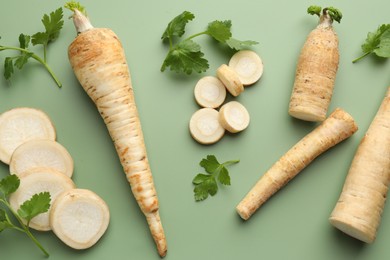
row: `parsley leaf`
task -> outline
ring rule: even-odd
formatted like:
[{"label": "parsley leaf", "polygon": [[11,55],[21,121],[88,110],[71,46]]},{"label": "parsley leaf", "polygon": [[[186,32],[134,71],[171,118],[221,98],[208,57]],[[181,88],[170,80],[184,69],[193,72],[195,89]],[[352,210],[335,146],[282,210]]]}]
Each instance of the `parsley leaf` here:
[{"label": "parsley leaf", "polygon": [[369,32],[365,41],[362,45],[361,48],[363,52],[363,55],[353,60],[353,64],[354,63],[372,53],[376,54],[378,57],[389,58],[390,56],[390,24],[381,24],[383,25],[379,26],[375,32]]},{"label": "parsley leaf", "polygon": [[232,38],[231,28],[232,24],[230,20],[222,21],[217,20],[209,23],[206,30],[192,35],[175,44],[174,42],[174,38],[181,38],[185,33],[186,25],[196,17],[190,11],[185,11],[171,20],[162,35],[161,38],[163,42],[169,41],[169,50],[160,69],[163,73],[167,68],[178,73],[182,72],[189,75],[194,71],[200,73],[205,72],[209,67],[208,61],[204,57],[204,55],[199,45],[192,40],[194,38],[203,35],[207,35],[219,42],[225,44],[232,49],[239,50],[245,47],[257,44],[255,41],[240,41]]},{"label": "parsley leaf", "polygon": [[221,164],[218,162],[217,158],[213,155],[207,155],[207,157],[201,160],[199,164],[203,167],[208,174],[198,173],[191,182],[195,185],[194,192],[194,197],[196,201],[201,201],[207,199],[209,195],[213,196],[217,193],[218,189],[218,185],[217,180],[224,185],[231,185],[229,173],[226,167],[230,165],[235,164],[239,162],[239,160],[233,160],[227,161]]},{"label": "parsley leaf", "polygon": [[33,195],[30,200],[25,201],[20,207],[18,211],[19,216],[27,220],[28,223],[32,218],[33,218],[39,214],[47,212],[50,206],[50,200],[51,200],[49,192],[41,192],[41,193]]},{"label": "parsley leaf", "polygon": [[20,184],[20,182],[19,178],[15,175],[9,175],[1,180],[0,181],[0,191],[4,196],[8,196],[17,190]]},{"label": "parsley leaf", "polygon": [[6,213],[5,210],[1,209],[0,210],[0,232],[1,232],[6,229],[9,228],[11,228],[13,225],[10,223]]},{"label": "parsley leaf", "polygon": [[[70,1],[66,3],[65,2],[64,8],[66,8],[72,11],[73,13],[76,9],[85,15],[86,17],[87,15],[87,13],[85,7],[80,4],[80,3],[73,0],[71,1]],[[72,17],[71,15],[70,19]]]}]

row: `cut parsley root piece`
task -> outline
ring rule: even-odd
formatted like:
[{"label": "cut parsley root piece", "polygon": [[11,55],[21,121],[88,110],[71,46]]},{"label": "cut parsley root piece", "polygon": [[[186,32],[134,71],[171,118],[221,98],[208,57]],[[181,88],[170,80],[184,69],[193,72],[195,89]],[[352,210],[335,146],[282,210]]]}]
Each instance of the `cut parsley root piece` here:
[{"label": "cut parsley root piece", "polygon": [[60,194],[52,205],[50,216],[50,224],[53,231],[57,237],[67,245],[75,249],[86,249],[94,245],[104,234],[108,227],[110,217],[108,205],[95,193],[89,190],[83,189],[71,189]]},{"label": "cut parsley root piece", "polygon": [[218,78],[211,76],[207,76],[200,79],[197,83],[194,90],[195,99],[198,104],[203,107],[216,108],[220,106],[224,101],[226,97],[226,89],[224,85]]},{"label": "cut parsley root piece", "polygon": [[210,108],[202,108],[193,114],[190,120],[189,127],[191,135],[196,141],[202,144],[212,144],[217,142],[223,137],[225,130],[221,125],[218,120],[219,116],[219,112],[217,110]]},{"label": "cut parsley root piece", "polygon": [[236,71],[241,81],[244,86],[251,85],[257,82],[261,77],[263,73],[263,67],[264,69],[263,63],[261,59],[258,54],[253,51],[249,50],[242,50],[235,53],[232,57],[229,62],[229,67]]},{"label": "cut parsley root piece", "polygon": [[55,140],[56,138],[56,131],[50,119],[43,111],[32,108],[23,107],[21,108],[15,108],[5,112],[0,115],[0,160],[7,164],[9,164],[11,156],[15,149],[20,145],[30,140],[42,139]]},{"label": "cut parsley root piece", "polygon": [[69,177],[71,177],[73,173],[73,166],[74,168],[73,160],[71,156],[66,149],[66,148],[57,142],[52,140],[31,140],[24,143],[17,147],[13,153],[9,165],[11,174],[19,174],[33,168],[39,167],[43,167],[52,168],[64,174]]},{"label": "cut parsley root piece", "polygon": [[236,133],[242,131],[248,127],[250,121],[250,117],[248,112],[246,108],[240,103],[236,101],[230,101],[222,106],[219,112],[219,121],[223,128],[230,132],[231,133]]},{"label": "cut parsley root piece", "polygon": [[[22,203],[27,200],[30,199],[33,194],[37,194],[43,192],[49,192],[51,197],[51,201],[54,201],[61,192],[75,188],[74,182],[68,177],[62,173],[50,168],[34,168],[18,175],[20,179],[20,186],[15,192],[11,194],[9,198],[10,204],[13,210],[17,211]],[[31,219],[29,226],[34,229],[40,231],[47,231],[51,230],[49,219],[50,209],[46,212],[41,214]]]},{"label": "cut parsley root piece", "polygon": [[236,97],[237,96],[242,92],[244,91],[244,87],[237,73],[231,68],[225,64],[222,64],[217,70],[217,76],[222,82],[230,93],[231,94]]}]

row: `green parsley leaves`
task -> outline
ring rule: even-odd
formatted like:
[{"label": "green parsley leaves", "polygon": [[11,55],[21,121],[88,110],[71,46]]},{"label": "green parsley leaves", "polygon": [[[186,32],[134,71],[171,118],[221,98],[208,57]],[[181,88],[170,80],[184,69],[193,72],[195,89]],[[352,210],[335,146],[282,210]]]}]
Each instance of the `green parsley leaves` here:
[{"label": "green parsley leaves", "polygon": [[[50,13],[49,15],[45,14],[41,20],[45,28],[45,32],[38,32],[30,36],[23,33],[19,35],[19,47],[13,46],[6,46],[0,45],[0,51],[9,50],[17,51],[19,55],[10,56],[5,58],[4,65],[4,76],[6,80],[10,79],[14,72],[14,66],[20,70],[21,70],[31,57],[44,66],[53,78],[58,86],[61,87],[62,85],[46,62],[47,56],[47,48],[49,44],[57,39],[63,26],[63,12],[62,8],[58,8],[58,9]],[[30,41],[32,45],[42,45],[44,54],[42,58],[35,53],[29,50]]]},{"label": "green parsley leaves", "polygon": [[309,6],[307,10],[307,13],[313,15],[321,16],[321,10],[325,16],[326,12],[332,19],[333,20],[338,22],[339,24],[342,18],[342,14],[340,10],[336,8],[332,7],[327,7],[323,9],[319,6],[313,5],[311,6]]},{"label": "green parsley leaves", "polygon": [[233,160],[227,161],[221,164],[218,162],[217,158],[213,155],[209,155],[200,161],[200,166],[203,167],[208,174],[199,173],[195,177],[192,182],[195,186],[194,191],[194,197],[196,201],[202,201],[208,198],[208,195],[214,196],[218,190],[218,185],[217,181],[224,185],[230,185],[231,183],[229,173],[226,167],[230,165],[235,164],[239,162],[239,160]]},{"label": "green parsley leaves", "polygon": [[185,33],[185,28],[187,24],[195,18],[194,14],[185,10],[184,12],[177,16],[171,21],[169,23],[161,38],[163,42],[169,42],[169,51],[161,67],[162,72],[166,70],[167,68],[178,73],[182,72],[189,75],[193,72],[201,73],[206,71],[209,67],[208,60],[204,58],[204,54],[201,50],[201,46],[191,39],[203,35],[208,35],[220,43],[225,44],[232,49],[239,50],[252,45],[258,44],[258,42],[252,41],[242,41],[232,38],[231,27],[232,25],[230,20],[222,21],[217,20],[209,23],[205,31],[198,33],[192,35],[175,44],[175,39],[182,37]]},{"label": "green parsley leaves", "polygon": [[[46,251],[29,230],[29,223],[32,218],[42,213],[47,212],[50,206],[51,199],[49,192],[44,192],[37,194],[33,195],[32,198],[26,201],[22,204],[17,212],[13,210],[8,201],[7,198],[19,188],[20,182],[19,178],[15,175],[10,175],[0,180],[0,206],[2,203],[5,207],[5,209],[0,207],[0,233],[7,229],[14,229],[22,232],[26,234],[42,251],[46,256],[49,256],[48,252]],[[14,224],[11,219],[9,213],[18,221],[18,224]],[[23,219],[28,223],[24,225]]]},{"label": "green parsley leaves", "polygon": [[374,32],[369,32],[365,41],[362,45],[361,48],[364,54],[352,61],[354,63],[365,57],[370,54],[373,53],[380,57],[386,58],[390,58],[390,24],[383,24]]}]

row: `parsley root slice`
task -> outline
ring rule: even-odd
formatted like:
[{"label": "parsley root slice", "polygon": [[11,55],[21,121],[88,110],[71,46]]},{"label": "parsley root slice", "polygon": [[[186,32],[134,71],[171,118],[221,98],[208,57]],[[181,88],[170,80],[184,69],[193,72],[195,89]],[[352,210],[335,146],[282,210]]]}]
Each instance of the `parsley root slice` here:
[{"label": "parsley root slice", "polygon": [[[38,194],[42,192],[50,192],[51,201],[53,202],[59,194],[67,190],[75,188],[74,182],[68,177],[62,173],[50,168],[35,168],[18,175],[20,182],[19,189],[10,195],[9,199],[11,207],[16,211],[17,211],[23,202],[31,198],[33,194]],[[29,221],[29,226],[34,229],[40,231],[47,231],[51,230],[49,219],[49,216],[51,208],[46,212],[38,215]]]},{"label": "parsley root slice", "polygon": [[224,136],[225,130],[219,122],[219,113],[217,110],[210,108],[202,108],[195,112],[190,119],[189,128],[191,136],[198,142],[202,144],[212,144],[217,142]]},{"label": "parsley root slice", "polygon": [[230,101],[222,106],[219,111],[219,121],[223,128],[230,132],[231,133],[235,133],[240,132],[247,128],[249,124],[250,120],[250,116],[246,108],[240,103],[236,101]]},{"label": "parsley root slice", "polygon": [[275,193],[283,187],[318,156],[330,148],[349,137],[357,131],[357,126],[353,118],[342,109],[337,108],[326,120],[297,143],[274,164],[259,180],[239,204],[236,208],[239,215],[245,220],[249,219],[253,213]]},{"label": "parsley root slice", "polygon": [[234,70],[235,70],[238,75],[241,82],[245,86],[251,85],[257,82],[261,77],[263,73],[264,67],[262,60],[256,52],[249,50],[242,50],[235,53],[231,58],[228,65]]},{"label": "parsley root slice", "polygon": [[160,256],[165,256],[167,251],[166,240],[159,213],[159,203],[148,159],[139,117],[137,109],[129,71],[123,47],[117,35],[111,30],[107,28],[95,28],[90,24],[89,19],[75,8],[73,19],[78,34],[67,50],[71,66],[80,84],[95,104],[105,123],[115,146],[119,158],[136,200],[145,216]]},{"label": "parsley root slice", "polygon": [[50,222],[51,228],[57,237],[67,245],[75,249],[86,249],[97,243],[99,239],[103,236],[108,227],[110,218],[109,209],[104,200],[99,197],[96,193],[86,189],[72,189],[59,194],[53,203],[50,213]]},{"label": "parsley root slice", "polygon": [[367,243],[372,243],[375,239],[378,228],[380,224],[382,212],[384,208],[388,190],[390,177],[390,88],[389,88],[384,99],[359,146],[353,159],[340,196],[329,219],[331,224],[348,235]]},{"label": "parsley root slice", "polygon": [[224,101],[226,97],[226,89],[224,85],[218,78],[211,76],[205,76],[198,81],[194,89],[194,93],[195,99],[198,104],[203,107],[216,108],[220,106]]},{"label": "parsley root slice", "polygon": [[41,139],[54,140],[56,139],[56,131],[49,117],[42,111],[34,108],[22,107],[20,108],[14,108],[5,112],[0,115],[0,160],[7,164],[9,164],[13,151],[20,145],[31,140]]},{"label": "parsley root slice", "polygon": [[12,174],[19,174],[33,168],[42,167],[52,168],[64,174],[69,177],[71,177],[73,173],[74,164],[71,156],[65,147],[55,141],[51,140],[31,140],[24,143],[17,147],[13,153],[9,165],[11,175]]},{"label": "parsley root slice", "polygon": [[325,8],[320,16],[320,21],[318,25],[308,36],[302,48],[298,61],[296,71],[295,80],[290,100],[288,113],[292,116],[299,119],[307,121],[321,121],[325,120],[333,93],[334,85],[339,62],[338,37],[332,26],[333,20],[329,13],[329,9]]},{"label": "parsley root slice", "polygon": [[241,81],[240,80],[239,75],[232,68],[225,64],[222,64],[217,70],[217,77],[222,81],[229,93],[235,97],[237,96],[244,91],[244,87]]}]

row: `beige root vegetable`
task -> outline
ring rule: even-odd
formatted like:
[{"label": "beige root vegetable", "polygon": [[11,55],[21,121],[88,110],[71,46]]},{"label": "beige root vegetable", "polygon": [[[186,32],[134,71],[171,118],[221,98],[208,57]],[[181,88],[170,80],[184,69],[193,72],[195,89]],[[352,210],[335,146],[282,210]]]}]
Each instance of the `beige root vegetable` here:
[{"label": "beige root vegetable", "polygon": [[202,144],[212,144],[217,142],[224,136],[225,130],[219,122],[219,114],[217,110],[210,108],[202,108],[195,112],[190,119],[189,128],[191,136],[198,142]]},{"label": "beige root vegetable", "polygon": [[367,243],[371,243],[375,240],[377,231],[380,224],[381,218],[387,195],[390,178],[390,88],[389,88],[383,101],[360,144],[353,159],[340,196],[334,209],[329,219],[331,224],[340,230],[349,235]]},{"label": "beige root vegetable", "polygon": [[342,109],[337,108],[325,121],[302,139],[281,157],[259,180],[255,185],[238,205],[236,209],[239,215],[245,220],[249,219],[252,214],[275,193],[284,186],[318,156],[330,148],[349,137],[358,130],[353,118]]},{"label": "beige root vegetable", "polygon": [[237,73],[230,67],[225,64],[222,64],[217,70],[217,76],[222,82],[231,95],[235,96],[236,97],[237,96],[244,91],[244,87]]},{"label": "beige root vegetable", "polygon": [[242,50],[235,53],[231,58],[228,65],[238,74],[240,80],[244,86],[252,85],[258,81],[261,77],[263,73],[264,66],[262,60],[256,52],[249,50]]},{"label": "beige root vegetable", "polygon": [[118,37],[112,30],[105,28],[94,28],[86,17],[76,9],[73,18],[78,35],[70,45],[68,51],[69,60],[75,74],[81,85],[89,96],[93,100],[107,127],[114,144],[125,173],[137,202],[145,216],[160,256],[165,256],[167,251],[166,240],[159,213],[159,203],[146,151],[139,115],[137,109],[128,67],[124,51]]},{"label": "beige root vegetable", "polygon": [[31,140],[41,139],[56,140],[56,131],[49,117],[42,111],[38,109],[25,107],[11,109],[5,112],[0,115],[0,160],[5,163],[9,164],[13,151],[20,145]]},{"label": "beige root vegetable", "polygon": [[297,65],[294,85],[292,92],[288,111],[290,115],[296,118],[308,121],[321,121],[325,120],[330,102],[333,94],[334,85],[339,62],[338,37],[334,30],[332,25],[333,21],[329,13],[329,9],[325,8],[320,18],[319,24],[308,36],[300,54]]},{"label": "beige root vegetable", "polygon": [[66,148],[59,143],[55,141],[51,140],[30,140],[18,146],[13,153],[9,165],[11,175],[12,174],[19,174],[33,168],[42,167],[52,168],[64,174],[69,177],[72,177],[74,167],[73,160]]},{"label": "beige root vegetable", "polygon": [[236,133],[242,131],[248,127],[250,120],[250,116],[246,108],[240,103],[236,101],[231,101],[223,105],[219,111],[219,121],[223,128],[230,132],[231,133]]},{"label": "beige root vegetable", "polygon": [[224,85],[218,78],[211,76],[205,76],[198,81],[194,89],[194,93],[195,99],[198,104],[203,107],[216,108],[220,106],[224,101],[226,97],[226,89]]},{"label": "beige root vegetable", "polygon": [[71,189],[60,194],[56,199],[52,205],[50,213],[50,225],[53,231],[59,239],[69,246],[75,249],[86,249],[96,244],[106,231],[108,227],[110,216],[107,204],[95,193],[86,189]]},{"label": "beige root vegetable", "polygon": [[[51,168],[34,168],[18,175],[20,181],[20,185],[16,192],[12,193],[9,198],[11,207],[16,211],[24,201],[28,200],[35,194],[43,192],[49,192],[51,197],[52,203],[61,192],[75,188],[74,182],[67,176]],[[41,231],[47,231],[51,230],[49,219],[49,217],[51,206],[48,211],[49,212],[42,213],[31,219],[29,227]]]}]

